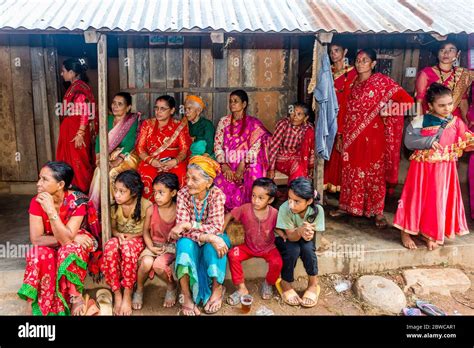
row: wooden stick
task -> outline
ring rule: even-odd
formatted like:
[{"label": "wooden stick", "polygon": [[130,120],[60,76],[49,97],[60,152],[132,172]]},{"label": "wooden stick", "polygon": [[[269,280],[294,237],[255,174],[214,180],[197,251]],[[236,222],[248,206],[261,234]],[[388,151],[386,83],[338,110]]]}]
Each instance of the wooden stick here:
[{"label": "wooden stick", "polygon": [[97,46],[98,58],[98,78],[99,132],[98,137],[99,135],[100,152],[99,156],[100,164],[100,187],[101,209],[102,243],[105,244],[111,237],[110,205],[109,198],[110,197],[108,151],[108,141],[107,118],[108,111],[107,104],[107,38],[105,34],[101,33]]}]

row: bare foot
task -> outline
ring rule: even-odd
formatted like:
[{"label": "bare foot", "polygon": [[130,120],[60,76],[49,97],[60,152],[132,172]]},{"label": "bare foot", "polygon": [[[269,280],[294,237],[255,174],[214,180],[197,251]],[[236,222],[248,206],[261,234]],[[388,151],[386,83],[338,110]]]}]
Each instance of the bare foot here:
[{"label": "bare foot", "polygon": [[136,292],[133,293],[132,300],[132,307],[134,310],[138,310],[142,309],[143,303],[143,289],[140,290],[140,292],[137,288]]},{"label": "bare foot", "polygon": [[124,293],[120,310],[122,316],[130,316],[132,313],[132,290],[130,289],[124,289]]},{"label": "bare foot", "polygon": [[168,283],[166,292],[163,306],[167,308],[173,307],[176,303],[177,299],[177,289],[176,284],[172,283],[174,284],[169,284]]},{"label": "bare foot", "polygon": [[376,227],[380,229],[385,229],[386,227],[387,229],[388,223],[384,215],[382,214],[375,216],[375,223]]},{"label": "bare foot", "polygon": [[305,295],[309,296],[308,292],[309,293],[315,294],[315,299],[313,300],[312,298],[303,296],[302,301],[302,305],[307,306],[315,306],[318,300],[319,294],[320,289],[318,289],[318,284],[314,284],[316,285],[307,286],[309,287],[305,290]]},{"label": "bare foot", "polygon": [[121,291],[122,290],[118,290],[114,292],[114,303],[113,314],[116,315],[121,315],[121,308],[123,297]]},{"label": "bare foot", "polygon": [[417,249],[417,247],[415,243],[409,234],[405,232],[401,231],[401,239],[403,246],[409,249]]},{"label": "bare foot", "polygon": [[428,239],[426,239],[426,242],[428,250],[432,251],[438,248],[439,247],[438,243],[435,242]]},{"label": "bare foot", "polygon": [[201,313],[198,308],[193,301],[191,297],[185,296],[183,294],[183,301],[181,310],[185,316],[199,316]]},{"label": "bare foot", "polygon": [[81,295],[77,296],[71,297],[71,302],[72,306],[71,309],[71,313],[73,316],[77,316],[82,315],[82,311],[84,310],[85,306],[84,298]]}]

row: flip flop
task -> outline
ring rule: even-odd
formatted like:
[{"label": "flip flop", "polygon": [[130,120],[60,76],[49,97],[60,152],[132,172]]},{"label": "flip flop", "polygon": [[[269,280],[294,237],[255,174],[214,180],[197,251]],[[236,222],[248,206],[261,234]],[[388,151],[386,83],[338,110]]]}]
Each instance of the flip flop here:
[{"label": "flip flop", "polygon": [[417,307],[424,313],[430,316],[446,316],[447,314],[442,310],[436,306],[432,304],[425,301],[418,300],[416,303]]},{"label": "flip flop", "polygon": [[235,306],[241,303],[240,299],[242,295],[237,291],[234,291],[227,299],[227,303],[232,306]]},{"label": "flip flop", "polygon": [[112,308],[113,300],[112,293],[107,289],[101,289],[97,291],[96,296],[96,301],[98,306],[100,310],[100,315],[103,316],[107,315],[108,316],[112,316],[113,313]]},{"label": "flip flop", "polygon": [[95,316],[99,315],[100,311],[100,310],[96,303],[94,299],[89,298],[89,296],[87,293],[85,301],[87,305],[86,304],[87,308],[86,311],[84,315],[87,316]]},{"label": "flip flop", "polygon": [[217,309],[213,311],[208,310],[204,310],[206,314],[214,314],[218,312],[222,307],[222,305],[224,301],[226,290],[226,288],[222,285],[221,284],[222,288],[222,293],[220,298],[212,301],[208,302],[210,306],[217,303],[219,300],[221,304],[221,306]]},{"label": "flip flop", "polygon": [[[306,291],[303,296],[302,298],[301,305],[302,306],[306,308],[311,308],[317,305],[320,293],[321,290],[319,285],[317,285],[316,292],[317,293],[315,293],[311,291]],[[304,301],[305,298],[310,300],[313,302],[310,304],[305,304]]]},{"label": "flip flop", "polygon": [[75,315],[72,313],[74,312],[73,309],[74,306],[81,306],[82,304],[82,308],[79,311],[79,316],[84,316],[86,312],[87,307],[87,303],[82,295],[78,296],[75,296],[73,301],[72,299],[71,302],[71,307],[70,311],[71,315]]},{"label": "flip flop", "polygon": [[403,310],[403,314],[406,316],[422,316],[422,312],[417,308],[404,308]]}]

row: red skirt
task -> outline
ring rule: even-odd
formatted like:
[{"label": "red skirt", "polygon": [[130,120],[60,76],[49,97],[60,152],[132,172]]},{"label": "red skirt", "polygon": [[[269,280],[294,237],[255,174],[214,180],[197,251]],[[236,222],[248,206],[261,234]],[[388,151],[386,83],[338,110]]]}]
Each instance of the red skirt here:
[{"label": "red skirt", "polygon": [[56,156],[56,160],[65,162],[71,166],[74,171],[74,176],[71,184],[75,186],[81,191],[87,194],[92,180],[94,168],[92,164],[93,160],[91,150],[91,137],[89,127],[86,127],[84,137],[85,146],[77,149],[72,141],[76,135],[80,125],[80,116],[68,116],[63,119],[60,126],[59,136]]}]

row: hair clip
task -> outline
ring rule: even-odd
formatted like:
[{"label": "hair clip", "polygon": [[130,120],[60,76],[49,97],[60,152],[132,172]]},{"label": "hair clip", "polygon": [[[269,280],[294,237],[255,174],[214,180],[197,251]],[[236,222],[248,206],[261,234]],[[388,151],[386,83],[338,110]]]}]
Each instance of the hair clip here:
[{"label": "hair clip", "polygon": [[81,58],[79,59],[78,60],[81,65],[85,65],[86,61],[85,63],[85,59]]}]

